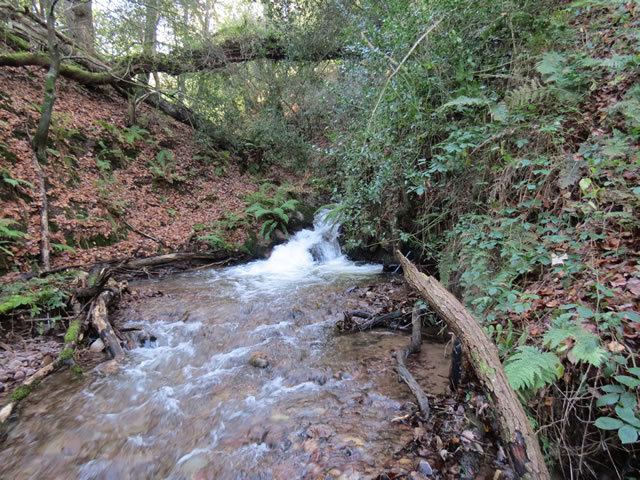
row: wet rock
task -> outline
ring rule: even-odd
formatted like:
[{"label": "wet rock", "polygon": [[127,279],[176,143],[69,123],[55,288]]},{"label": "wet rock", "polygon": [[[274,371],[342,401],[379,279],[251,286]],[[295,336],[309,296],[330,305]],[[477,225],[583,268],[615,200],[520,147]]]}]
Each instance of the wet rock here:
[{"label": "wet rock", "polygon": [[120,369],[120,364],[115,360],[110,360],[101,364],[96,367],[96,371],[100,373],[105,375],[109,375],[116,374]]},{"label": "wet rock", "polygon": [[426,476],[431,476],[433,475],[433,471],[428,461],[424,460],[420,460],[419,464],[418,465],[418,471],[422,474]]},{"label": "wet rock", "polygon": [[14,359],[8,363],[7,367],[6,367],[8,371],[15,371],[21,368],[22,367],[22,363],[20,360]]},{"label": "wet rock", "polygon": [[90,345],[89,350],[90,351],[94,353],[98,353],[103,351],[105,347],[103,340],[99,338],[96,340]]},{"label": "wet rock", "polygon": [[53,362],[54,360],[54,356],[50,354],[45,354],[42,359],[42,365],[45,366]]},{"label": "wet rock", "polygon": [[20,369],[21,370],[18,370],[14,373],[13,378],[15,381],[19,381],[23,380],[26,376],[26,372],[25,371]]},{"label": "wet rock", "polygon": [[148,332],[142,332],[144,333],[144,337],[143,338],[139,338],[139,343],[141,347],[150,348],[155,348],[157,345],[157,338],[155,335],[147,333]]},{"label": "wet rock", "polygon": [[269,361],[265,353],[261,352],[256,352],[251,355],[249,360],[249,364],[257,368],[265,368],[269,365]]},{"label": "wet rock", "polygon": [[274,236],[277,240],[282,242],[287,240],[288,238],[288,237],[285,233],[278,229],[276,229],[274,233]]}]

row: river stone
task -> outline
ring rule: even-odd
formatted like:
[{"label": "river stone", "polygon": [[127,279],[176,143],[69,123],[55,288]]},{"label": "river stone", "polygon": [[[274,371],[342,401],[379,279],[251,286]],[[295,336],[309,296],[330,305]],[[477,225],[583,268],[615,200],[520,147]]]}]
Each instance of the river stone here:
[{"label": "river stone", "polygon": [[257,368],[265,368],[269,365],[269,361],[266,355],[262,352],[256,352],[251,355],[251,356],[249,360],[249,364]]},{"label": "river stone", "polygon": [[429,476],[433,475],[433,471],[428,461],[424,460],[420,460],[419,464],[418,465],[418,471],[424,475]]},{"label": "river stone", "polygon": [[0,384],[0,393],[4,392],[5,391],[5,387],[3,383],[1,381]]},{"label": "river stone", "polygon": [[89,348],[90,351],[94,353],[98,353],[103,351],[105,347],[104,343],[101,338],[99,338],[93,342]]},{"label": "river stone", "polygon": [[25,371],[21,370],[18,370],[14,373],[13,378],[15,381],[19,381],[25,378],[26,376],[26,375]]}]

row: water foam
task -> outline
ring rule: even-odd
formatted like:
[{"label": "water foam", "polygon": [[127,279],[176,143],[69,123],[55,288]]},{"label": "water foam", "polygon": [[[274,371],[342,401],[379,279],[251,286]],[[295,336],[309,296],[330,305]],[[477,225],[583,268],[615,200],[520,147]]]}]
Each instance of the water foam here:
[{"label": "water foam", "polygon": [[340,224],[329,217],[327,209],[317,214],[314,220],[314,228],[299,231],[286,243],[276,246],[268,259],[256,261],[228,269],[213,275],[220,275],[233,283],[240,294],[251,296],[271,291],[277,292],[301,285],[324,282],[331,278],[342,275],[360,276],[377,274],[382,271],[382,266],[373,264],[357,264],[349,260],[342,252],[338,241]]}]

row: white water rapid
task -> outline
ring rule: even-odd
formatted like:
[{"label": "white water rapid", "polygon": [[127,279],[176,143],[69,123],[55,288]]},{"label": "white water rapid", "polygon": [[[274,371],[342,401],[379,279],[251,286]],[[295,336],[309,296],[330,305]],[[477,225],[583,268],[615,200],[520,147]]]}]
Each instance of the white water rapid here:
[{"label": "white water rapid", "polygon": [[276,246],[268,259],[256,261],[214,273],[215,278],[225,278],[235,283],[239,293],[243,295],[278,291],[319,282],[324,282],[337,276],[350,275],[373,275],[382,272],[382,266],[375,264],[357,264],[350,260],[342,253],[338,239],[340,225],[328,216],[328,210],[322,210],[315,216],[312,230],[306,229],[298,232],[286,243]]}]

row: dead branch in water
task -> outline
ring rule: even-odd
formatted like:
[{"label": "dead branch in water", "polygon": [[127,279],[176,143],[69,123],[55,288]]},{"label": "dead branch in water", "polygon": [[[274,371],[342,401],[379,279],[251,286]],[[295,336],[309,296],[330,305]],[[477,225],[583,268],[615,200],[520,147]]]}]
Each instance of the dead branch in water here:
[{"label": "dead branch in water", "polygon": [[433,277],[421,273],[409,260],[396,250],[396,255],[402,266],[406,280],[419,292],[459,339],[465,352],[471,360],[476,375],[494,401],[497,421],[500,428],[500,434],[506,445],[508,454],[515,470],[519,476],[535,479],[547,480],[551,478],[547,468],[536,436],[532,429],[520,402],[516,394],[509,384],[498,355],[498,350],[478,323],[457,299]]},{"label": "dead branch in water", "polygon": [[119,340],[114,331],[109,321],[108,314],[108,306],[114,297],[114,292],[110,290],[106,290],[99,294],[95,301],[90,314],[91,322],[105,345],[112,358],[117,360],[125,356]]},{"label": "dead branch in water", "polygon": [[[344,318],[336,323],[336,327],[339,331],[349,333],[353,332],[370,330],[376,328],[395,328],[403,330],[405,328],[398,325],[392,327],[391,322],[399,320],[404,316],[403,312],[399,310],[385,314],[375,316],[366,312],[356,310],[354,311],[347,311],[343,312]],[[354,319],[354,317],[364,319],[359,321]]]},{"label": "dead branch in water", "polygon": [[428,397],[407,368],[405,362],[409,355],[419,353],[421,349],[421,329],[420,308],[416,305],[412,312],[412,334],[409,346],[403,350],[394,354],[397,361],[397,370],[398,374],[408,387],[416,398],[421,412],[426,421],[430,414],[430,407]]}]

